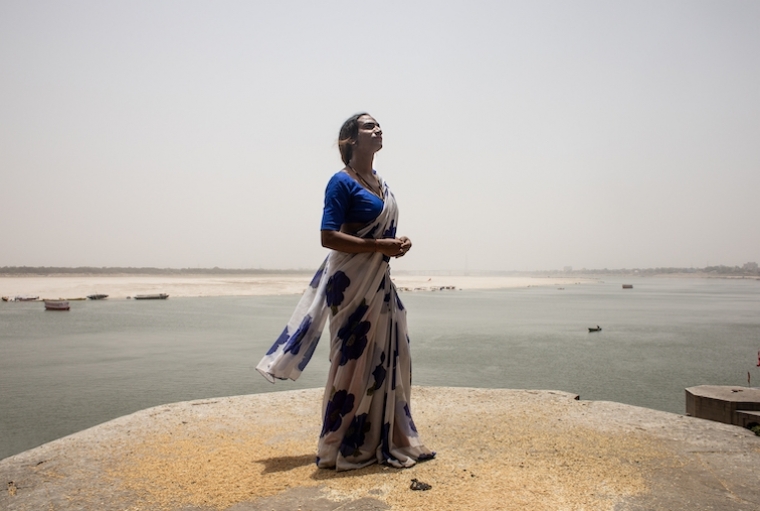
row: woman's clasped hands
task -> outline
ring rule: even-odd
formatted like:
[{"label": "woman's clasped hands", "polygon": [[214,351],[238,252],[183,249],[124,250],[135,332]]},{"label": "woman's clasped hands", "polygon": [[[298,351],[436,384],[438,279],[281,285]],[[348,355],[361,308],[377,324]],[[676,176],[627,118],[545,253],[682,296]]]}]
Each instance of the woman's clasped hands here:
[{"label": "woman's clasped hands", "polygon": [[389,257],[396,257],[394,258],[402,257],[412,248],[412,242],[408,237],[404,236],[397,238],[388,238],[376,240],[378,248],[378,251]]}]

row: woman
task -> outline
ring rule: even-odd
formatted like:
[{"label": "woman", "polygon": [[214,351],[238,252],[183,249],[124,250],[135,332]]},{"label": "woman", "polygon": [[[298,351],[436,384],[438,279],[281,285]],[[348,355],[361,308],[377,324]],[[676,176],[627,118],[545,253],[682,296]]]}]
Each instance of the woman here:
[{"label": "woman", "polygon": [[332,250],[312,280],[284,331],[256,368],[270,381],[298,377],[312,356],[326,321],[330,317],[330,368],[323,403],[323,424],[318,445],[317,465],[321,468],[356,469],[377,462],[401,468],[414,466],[415,462],[435,457],[419,439],[410,411],[411,365],[405,310],[390,279],[389,260],[406,254],[413,244],[407,237],[396,237],[397,209],[393,194],[373,169],[374,154],[382,148],[382,132],[377,121],[368,114],[362,113],[351,117],[342,126],[339,137],[339,148],[345,168],[334,175],[327,185],[321,231],[322,245]]}]

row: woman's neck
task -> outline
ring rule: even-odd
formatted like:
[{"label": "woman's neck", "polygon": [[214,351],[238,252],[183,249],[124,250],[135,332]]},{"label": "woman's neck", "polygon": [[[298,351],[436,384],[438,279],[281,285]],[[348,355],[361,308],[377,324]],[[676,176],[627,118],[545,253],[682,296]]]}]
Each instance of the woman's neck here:
[{"label": "woman's neck", "polygon": [[368,178],[373,175],[373,155],[363,157],[355,154],[351,159],[348,165],[357,173]]}]

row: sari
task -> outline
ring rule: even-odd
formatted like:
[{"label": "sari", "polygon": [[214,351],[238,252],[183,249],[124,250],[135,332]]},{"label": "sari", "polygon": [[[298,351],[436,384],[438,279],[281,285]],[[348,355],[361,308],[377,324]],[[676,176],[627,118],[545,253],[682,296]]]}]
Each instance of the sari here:
[{"label": "sari", "polygon": [[[320,468],[357,469],[377,462],[400,468],[411,467],[418,461],[433,458],[435,454],[422,444],[411,414],[411,361],[405,309],[390,278],[389,257],[381,253],[351,254],[332,250],[315,274],[284,330],[255,369],[272,383],[277,379],[297,379],[312,357],[328,317],[330,325],[330,367],[322,405],[323,423],[318,443],[317,464]],[[397,204],[387,185],[381,180],[385,205],[378,217],[360,229],[355,235],[367,239],[395,238],[398,215]]]}]

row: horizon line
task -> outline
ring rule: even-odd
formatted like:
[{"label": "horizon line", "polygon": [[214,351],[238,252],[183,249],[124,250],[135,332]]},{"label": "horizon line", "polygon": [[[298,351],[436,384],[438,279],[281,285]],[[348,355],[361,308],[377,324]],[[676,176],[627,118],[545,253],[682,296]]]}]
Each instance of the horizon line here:
[{"label": "horizon line", "polygon": [[[686,267],[664,266],[643,268],[639,267],[605,268],[585,268],[575,269],[569,266],[559,269],[513,270],[494,270],[456,269],[394,270],[398,274],[412,274],[419,273],[459,275],[488,274],[534,274],[539,273],[546,274],[623,273],[725,273],[760,274],[757,263],[749,262],[741,266],[714,265],[702,267]],[[229,273],[314,273],[312,268],[222,268],[217,266],[211,267],[178,267],[130,266],[1,266],[0,275],[19,274],[83,273],[138,273],[142,272],[153,273],[214,273],[218,274]]]}]

